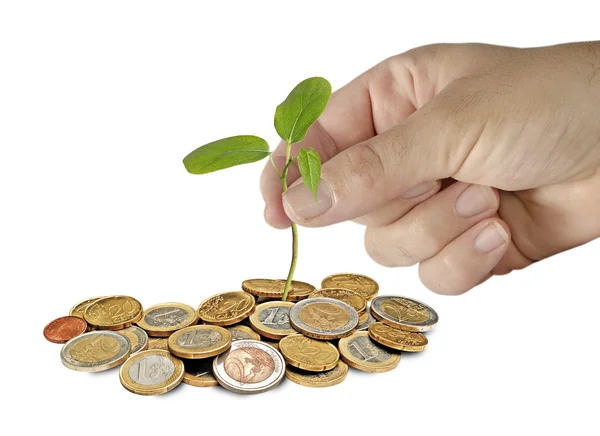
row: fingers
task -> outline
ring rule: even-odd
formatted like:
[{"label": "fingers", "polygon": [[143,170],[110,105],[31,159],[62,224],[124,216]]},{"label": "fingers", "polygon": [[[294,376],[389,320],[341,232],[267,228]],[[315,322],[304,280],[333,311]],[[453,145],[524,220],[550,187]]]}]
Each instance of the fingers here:
[{"label": "fingers", "polygon": [[491,276],[493,270],[503,257],[510,245],[510,230],[505,222],[498,218],[494,217],[485,220],[472,227],[449,244],[433,257],[422,262],[419,266],[419,274],[422,282],[430,289],[436,293],[454,295],[463,293],[482,282]]},{"label": "fingers", "polygon": [[377,227],[368,227],[365,234],[365,246],[370,256],[378,263],[390,267],[411,265],[434,256],[467,230],[482,220],[495,214],[498,207],[498,192],[488,187],[457,182],[448,188],[418,205],[404,216],[388,225]]}]

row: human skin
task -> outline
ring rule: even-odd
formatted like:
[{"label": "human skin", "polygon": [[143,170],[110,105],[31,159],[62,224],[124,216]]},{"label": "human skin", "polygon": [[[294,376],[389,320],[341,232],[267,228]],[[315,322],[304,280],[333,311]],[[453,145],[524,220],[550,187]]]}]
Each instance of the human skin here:
[{"label": "human skin", "polygon": [[[366,226],[365,249],[376,262],[390,267],[418,264],[421,281],[433,291],[444,294],[461,294],[495,275],[503,274],[600,237],[600,41],[526,49],[476,44],[445,44],[420,47],[383,61],[333,94],[326,111],[308,132],[306,139],[292,148],[314,147],[324,161],[317,202],[300,180],[296,166],[291,166],[288,178],[291,187],[282,195],[281,182],[269,163],[261,174],[261,190],[266,203],[265,220],[276,228],[287,228],[291,221],[307,227],[322,227],[351,219]],[[282,168],[285,158],[285,146],[281,143],[274,153],[274,161]]]}]

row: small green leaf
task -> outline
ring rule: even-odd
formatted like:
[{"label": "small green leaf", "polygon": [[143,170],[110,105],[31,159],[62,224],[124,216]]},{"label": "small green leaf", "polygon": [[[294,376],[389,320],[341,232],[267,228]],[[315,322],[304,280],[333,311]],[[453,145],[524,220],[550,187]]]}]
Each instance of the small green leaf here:
[{"label": "small green leaf", "polygon": [[318,185],[320,180],[321,170],[321,161],[318,152],[312,148],[308,150],[303,148],[299,150],[299,152],[297,160],[299,169],[304,183],[312,192],[315,198],[316,203],[318,200]]},{"label": "small green leaf", "polygon": [[193,151],[183,159],[184,166],[190,174],[204,174],[243,164],[255,162],[269,156],[270,152],[268,143],[262,138],[250,135],[241,135],[218,140],[202,146]]},{"label": "small green leaf", "polygon": [[275,128],[280,137],[289,144],[301,141],[305,138],[308,129],[319,117],[326,107],[331,95],[331,85],[326,79],[319,77],[313,77],[303,81],[294,88],[283,102],[276,108],[275,119]]}]

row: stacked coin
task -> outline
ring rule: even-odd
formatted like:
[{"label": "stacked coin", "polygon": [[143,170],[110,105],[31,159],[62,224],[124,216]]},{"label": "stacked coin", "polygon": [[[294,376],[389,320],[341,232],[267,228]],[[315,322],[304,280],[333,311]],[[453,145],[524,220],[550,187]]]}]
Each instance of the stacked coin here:
[{"label": "stacked coin", "polygon": [[379,286],[376,281],[364,275],[345,273],[325,277],[319,290],[307,283],[292,280],[288,301],[281,301],[285,280],[251,279],[243,282],[241,291],[220,293],[205,299],[196,310],[183,303],[163,303],[144,309],[137,299],[122,295],[90,298],[74,305],[68,314],[53,321],[44,328],[44,335],[49,342],[62,343],[61,360],[66,367],[77,371],[98,372],[122,365],[119,374],[122,385],[131,392],[142,395],[154,395],[168,392],[182,383],[197,387],[220,386],[237,393],[259,393],[274,388],[285,377],[297,384],[312,387],[328,387],[341,383],[346,377],[349,367],[368,372],[386,372],[398,366],[401,352],[416,352],[424,350],[428,342],[423,333],[431,329],[439,320],[436,312],[424,303],[402,296],[377,296]]}]

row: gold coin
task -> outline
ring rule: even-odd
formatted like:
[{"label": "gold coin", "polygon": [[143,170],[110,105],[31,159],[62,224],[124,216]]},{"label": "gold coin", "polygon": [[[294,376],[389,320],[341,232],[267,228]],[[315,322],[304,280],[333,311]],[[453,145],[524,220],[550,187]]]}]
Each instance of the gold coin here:
[{"label": "gold coin", "polygon": [[156,349],[160,349],[168,351],[168,338],[154,338],[150,337],[148,343],[148,349],[152,350]]},{"label": "gold coin", "polygon": [[339,300],[328,298],[312,298],[301,301],[295,304],[290,311],[290,322],[293,328],[306,336],[317,339],[329,340],[349,336],[358,324],[358,314],[351,306]]},{"label": "gold coin", "polygon": [[154,395],[163,394],[173,389],[182,382],[184,371],[184,366],[182,361],[172,356],[169,352],[162,350],[147,350],[130,357],[122,366],[119,373],[122,385],[128,390],[133,393],[141,395]]},{"label": "gold coin", "polygon": [[286,377],[293,382],[304,386],[317,388],[334,386],[345,380],[348,372],[348,365],[342,361],[338,361],[337,365],[333,369],[322,372],[311,372],[300,370],[290,366],[286,366]]},{"label": "gold coin", "polygon": [[[247,292],[257,297],[260,297],[272,299],[281,299],[284,291],[286,280],[260,279],[250,279],[244,281],[242,284],[242,289]],[[289,302],[299,301],[308,297],[310,293],[314,291],[315,287],[307,283],[299,281],[292,280],[291,287],[288,293],[287,300]]]},{"label": "gold coin", "polygon": [[177,303],[163,303],[146,308],[143,313],[142,319],[137,322],[137,325],[145,330],[149,335],[157,337],[167,337],[173,332],[197,323],[198,319],[198,314],[192,307],[185,304]]},{"label": "gold coin", "polygon": [[142,329],[136,326],[131,326],[122,330],[117,330],[116,333],[122,334],[128,338],[131,344],[130,356],[135,354],[141,351],[148,349],[149,343],[149,339],[147,333]]},{"label": "gold coin", "polygon": [[437,323],[439,319],[438,314],[431,307],[424,303],[407,297],[397,296],[379,296],[372,301],[370,310],[372,314],[377,320],[396,328],[403,330],[417,332],[423,332],[432,329]]},{"label": "gold coin", "polygon": [[428,342],[427,338],[421,333],[405,331],[397,329],[381,322],[375,322],[369,326],[368,331],[370,338],[383,345],[392,349],[402,351],[416,352],[424,350]]},{"label": "gold coin", "polygon": [[322,288],[342,288],[356,291],[364,297],[366,301],[369,301],[375,297],[379,290],[379,286],[376,281],[364,275],[348,273],[341,273],[328,276],[322,282]]},{"label": "gold coin", "polygon": [[[362,314],[366,311],[367,306],[367,302],[363,296],[357,292],[348,289],[340,288],[322,288],[311,293],[309,298],[333,298],[344,302],[354,308],[360,316]],[[359,322],[360,324],[360,317]]]},{"label": "gold coin", "polygon": [[104,330],[120,330],[130,326],[141,319],[142,315],[142,304],[137,300],[128,296],[112,296],[101,298],[89,305],[85,310],[84,315],[84,319],[93,327]]},{"label": "gold coin", "polygon": [[94,297],[82,301],[78,303],[70,309],[69,314],[71,316],[75,316],[79,317],[83,319],[85,310],[89,305],[103,297]]},{"label": "gold coin", "polygon": [[298,333],[290,326],[289,315],[290,310],[294,305],[294,303],[281,301],[273,301],[260,304],[256,308],[254,312],[249,319],[252,329],[259,333],[263,336],[272,339],[279,340],[289,335]]},{"label": "gold coin", "polygon": [[362,371],[371,372],[387,372],[397,367],[400,361],[400,354],[390,352],[382,348],[370,339],[368,332],[360,331],[354,333],[348,337],[340,339],[338,346],[342,360],[350,366]]},{"label": "gold coin", "polygon": [[213,359],[195,359],[193,360],[184,360],[184,366],[185,370],[183,378],[183,383],[197,387],[204,387],[217,386],[218,382],[214,376],[212,371]]},{"label": "gold coin", "polygon": [[279,348],[287,364],[303,370],[312,371],[326,371],[334,368],[337,364],[339,360],[339,353],[336,347],[328,342],[312,339],[300,334],[296,334],[285,337],[279,342]]},{"label": "gold coin", "polygon": [[109,331],[94,331],[77,336],[66,343],[61,350],[61,361],[67,368],[78,371],[93,372],[108,370],[123,363],[129,357],[131,346],[129,340],[124,336],[115,332]]},{"label": "gold coin", "polygon": [[178,331],[174,333],[169,337],[168,342],[169,351],[174,355],[182,358],[191,359],[202,359],[218,355],[230,348],[231,344],[231,334],[225,329],[221,327],[210,325],[202,325],[198,326],[191,326]]},{"label": "gold coin", "polygon": [[358,327],[366,322],[369,318],[369,313],[370,312],[366,311],[365,312],[359,315],[359,320],[357,328],[358,330]]},{"label": "gold coin", "polygon": [[243,339],[260,340],[260,335],[253,330],[249,327],[244,325],[236,325],[227,327],[226,328],[230,333],[232,337],[232,342]]},{"label": "gold coin", "polygon": [[233,325],[241,321],[251,315],[255,307],[255,300],[253,296],[245,292],[238,291],[222,293],[212,296],[202,302],[198,310],[200,319],[206,323],[221,326]]}]

